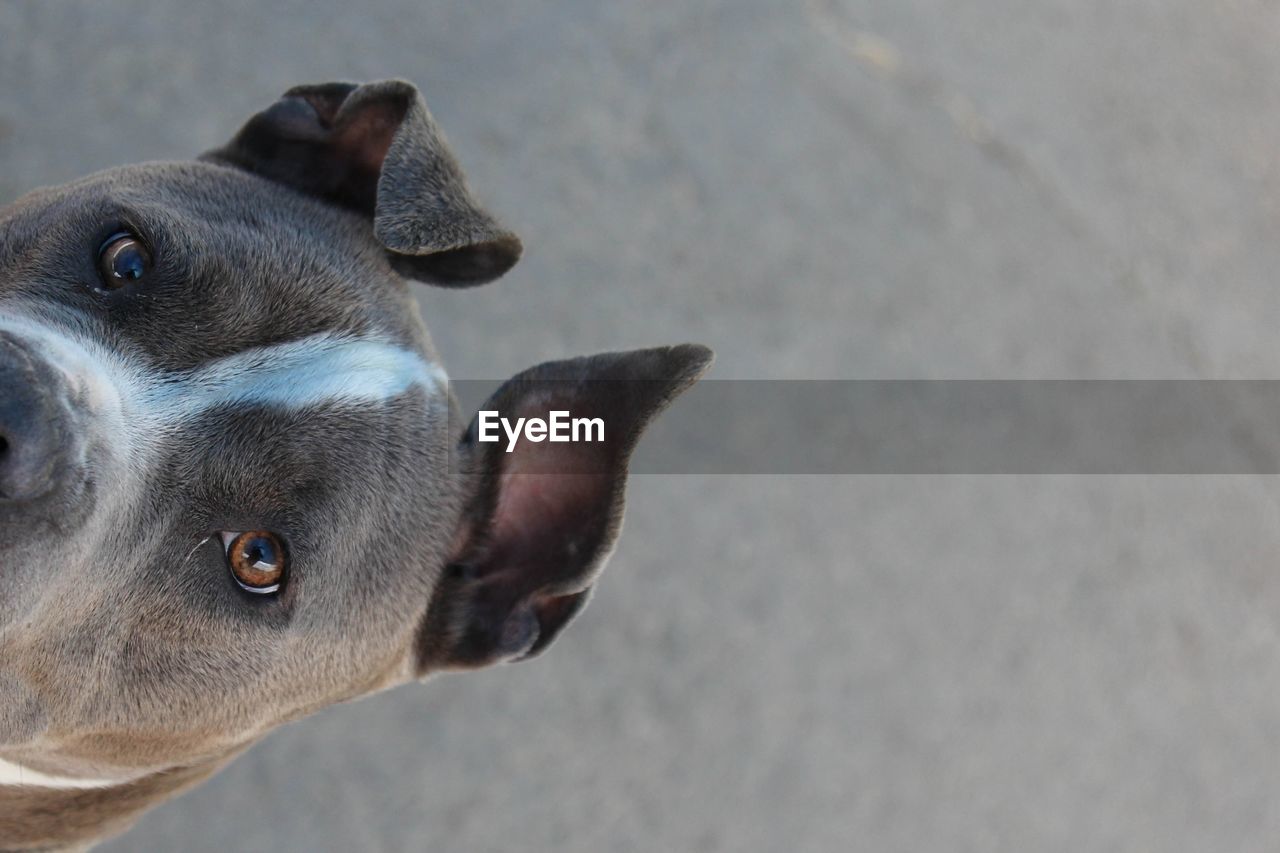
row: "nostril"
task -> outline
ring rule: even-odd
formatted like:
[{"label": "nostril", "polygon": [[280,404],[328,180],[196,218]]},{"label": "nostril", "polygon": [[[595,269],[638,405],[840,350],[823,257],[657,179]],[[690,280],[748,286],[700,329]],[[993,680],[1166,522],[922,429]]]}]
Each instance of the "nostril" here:
[{"label": "nostril", "polygon": [[40,496],[52,487],[56,460],[55,455],[49,452],[47,436],[28,436],[21,429],[16,432],[7,425],[0,425],[0,474],[0,502],[28,501]]},{"label": "nostril", "polygon": [[9,441],[6,436],[0,433],[0,499],[6,499],[10,497],[9,489],[6,483],[7,478],[5,474],[10,467],[12,467]]},{"label": "nostril", "polygon": [[0,503],[4,503],[6,516],[15,504],[30,503],[52,491],[56,487],[67,449],[67,413],[64,406],[63,389],[58,377],[50,366],[4,335],[0,333]]}]

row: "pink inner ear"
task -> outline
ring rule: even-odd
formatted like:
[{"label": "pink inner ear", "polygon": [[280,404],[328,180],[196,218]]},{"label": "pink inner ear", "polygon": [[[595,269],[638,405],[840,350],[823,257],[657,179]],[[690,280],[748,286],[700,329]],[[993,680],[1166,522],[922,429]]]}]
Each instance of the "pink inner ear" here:
[{"label": "pink inner ear", "polygon": [[[506,557],[519,563],[527,554],[536,553],[555,564],[573,558],[574,550],[584,545],[583,539],[598,537],[597,514],[606,510],[609,502],[611,477],[603,473],[580,474],[566,473],[548,473],[545,461],[537,464],[534,471],[527,470],[528,462],[517,458],[503,474],[490,532],[492,546]],[[562,554],[548,553],[558,549],[564,550]]]},{"label": "pink inner ear", "polygon": [[382,104],[365,107],[358,116],[353,117],[340,128],[334,140],[336,147],[345,152],[360,168],[373,173],[380,171],[395,134],[403,117],[404,109],[397,110],[393,105]]},{"label": "pink inner ear", "polygon": [[340,97],[328,96],[319,92],[310,92],[302,96],[316,112],[324,128],[332,133],[331,142],[336,150],[362,170],[376,174],[380,171],[395,134],[403,119],[408,105],[392,102],[374,102],[358,105],[355,110],[343,115],[342,108],[346,96]]},{"label": "pink inner ear", "polygon": [[[490,451],[502,467],[496,504],[489,533],[491,546],[513,561],[523,561],[528,554],[536,554],[544,575],[564,571],[567,565],[576,565],[580,571],[581,552],[595,547],[606,526],[608,510],[618,475],[612,465],[620,436],[609,432],[607,426],[605,442],[532,442],[523,436],[510,454],[496,448]],[[529,393],[514,414],[519,417],[546,418],[551,410],[567,410],[580,417],[599,414],[585,404],[576,387],[555,387],[552,391]]]}]

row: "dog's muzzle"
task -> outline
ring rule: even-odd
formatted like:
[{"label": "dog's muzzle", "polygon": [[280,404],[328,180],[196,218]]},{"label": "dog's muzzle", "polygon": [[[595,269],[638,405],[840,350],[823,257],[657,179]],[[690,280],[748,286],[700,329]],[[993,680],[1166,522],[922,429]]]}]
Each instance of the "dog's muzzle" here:
[{"label": "dog's muzzle", "polygon": [[57,371],[14,336],[0,331],[0,514],[8,514],[56,492],[68,473],[74,444],[70,413],[63,384]]}]

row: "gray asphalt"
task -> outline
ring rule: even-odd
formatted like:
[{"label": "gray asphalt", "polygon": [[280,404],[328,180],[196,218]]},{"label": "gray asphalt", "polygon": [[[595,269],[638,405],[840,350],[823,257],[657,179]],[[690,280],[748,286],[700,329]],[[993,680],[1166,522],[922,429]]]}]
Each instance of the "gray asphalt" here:
[{"label": "gray asphalt", "polygon": [[[690,339],[715,347],[718,378],[1280,378],[1280,17],[1273,4],[1187,0],[993,0],[951,5],[912,0],[528,2],[79,3],[7,1],[0,6],[0,199],[119,162],[189,156],[222,140],[250,113],[296,82],[404,76],[419,83],[484,199],[526,239],[527,257],[503,282],[472,292],[422,292],[427,320],[455,377],[501,377],[547,358]],[[643,476],[632,482],[627,530],[593,605],[543,660],[481,674],[454,676],[328,711],[276,733],[208,785],[153,813],[107,851],[897,851],[1268,850],[1280,835],[1280,488],[1265,477],[955,477]]]}]

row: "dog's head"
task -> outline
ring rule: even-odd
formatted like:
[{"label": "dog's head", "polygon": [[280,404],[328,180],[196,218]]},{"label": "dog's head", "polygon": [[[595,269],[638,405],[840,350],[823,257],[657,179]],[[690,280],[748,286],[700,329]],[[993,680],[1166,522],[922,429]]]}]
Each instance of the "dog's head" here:
[{"label": "dog's head", "polygon": [[194,162],[129,166],[28,195],[0,212],[0,755],[51,773],[124,776],[225,755],[287,719],[433,672],[519,659],[540,652],[580,609],[619,531],[627,457],[646,422],[705,369],[710,352],[692,345],[541,364],[505,384],[485,407],[513,420],[562,411],[603,421],[604,441],[485,443],[462,423],[413,304],[406,278],[452,287],[489,281],[516,263],[521,243],[476,204],[417,91],[405,82],[299,87],[249,121],[231,142]]}]

